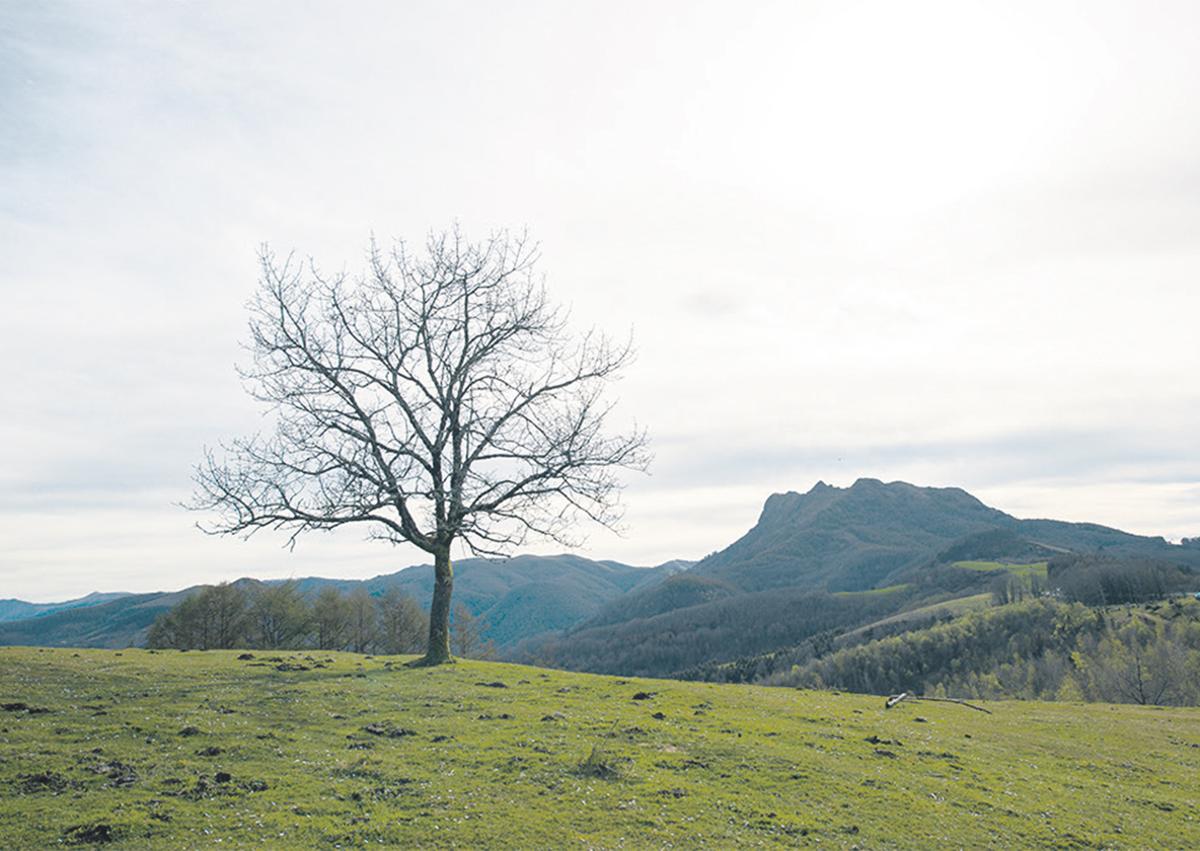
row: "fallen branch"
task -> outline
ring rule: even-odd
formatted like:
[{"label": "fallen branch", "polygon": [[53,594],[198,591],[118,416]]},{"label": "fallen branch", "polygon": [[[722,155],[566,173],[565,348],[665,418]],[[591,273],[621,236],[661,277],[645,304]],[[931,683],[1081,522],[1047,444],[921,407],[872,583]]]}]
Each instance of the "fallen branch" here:
[{"label": "fallen branch", "polygon": [[960,705],[988,714],[992,714],[990,710],[970,703],[960,699],[944,697],[931,697],[916,695],[909,692],[904,692],[888,698],[885,704],[885,709],[889,709],[905,700],[916,700],[946,702],[954,703]]}]

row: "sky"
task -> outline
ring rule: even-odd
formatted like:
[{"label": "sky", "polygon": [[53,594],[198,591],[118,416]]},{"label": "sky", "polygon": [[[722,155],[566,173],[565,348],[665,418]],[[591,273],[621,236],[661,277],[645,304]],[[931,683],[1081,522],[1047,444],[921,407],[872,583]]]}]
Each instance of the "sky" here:
[{"label": "sky", "polygon": [[581,554],[646,565],[718,551],[751,527],[769,493],[868,477],[961,488],[1014,515],[1097,522],[1174,539],[1200,532],[1200,5],[1190,2],[600,2],[596,3],[0,2],[0,529],[0,596],[46,601],[102,590],[147,591],[252,576],[370,576],[426,561],[417,550],[364,541],[356,531],[306,537],[290,552],[281,534],[244,540],[203,536],[185,502],[202,448],[264,427],[263,413],[237,380],[259,244],[312,257],[325,269],[361,269],[369,238],[416,240],[457,223],[469,236],[525,227],[539,242],[547,290],[580,327],[634,334],[639,358],[615,390],[618,420],[646,426],[655,456],[650,474],[628,476],[622,533],[592,529]]}]

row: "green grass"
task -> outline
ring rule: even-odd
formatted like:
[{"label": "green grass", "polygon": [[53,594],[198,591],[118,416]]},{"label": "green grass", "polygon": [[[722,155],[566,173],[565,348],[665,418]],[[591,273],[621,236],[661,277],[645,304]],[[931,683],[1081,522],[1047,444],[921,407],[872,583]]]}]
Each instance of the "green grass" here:
[{"label": "green grass", "polygon": [[1020,847],[1200,847],[1196,778],[1200,775],[1200,710],[1076,704],[988,703],[992,716],[951,704],[906,703],[886,712],[880,697],[595,676],[468,661],[435,669],[406,669],[397,660],[324,653],[273,654],[308,670],[277,670],[268,651],[242,661],[233,653],[0,649],[0,703],[23,703],[35,710],[0,710],[0,848],[40,848],[102,837],[127,848],[424,846],[476,848],[821,847],[843,848]]},{"label": "green grass", "polygon": [[971,611],[987,608],[992,604],[992,593],[986,592],[973,595],[955,598],[906,610],[883,618],[842,634],[838,639],[839,643],[844,644],[868,632],[899,623],[914,621],[929,620],[935,616],[947,614],[955,616]]},{"label": "green grass", "polygon": [[1013,563],[990,561],[959,561],[953,563],[953,567],[961,569],[983,572],[1004,571],[1018,577],[1035,577],[1042,580],[1047,579],[1047,562],[1025,563]]}]

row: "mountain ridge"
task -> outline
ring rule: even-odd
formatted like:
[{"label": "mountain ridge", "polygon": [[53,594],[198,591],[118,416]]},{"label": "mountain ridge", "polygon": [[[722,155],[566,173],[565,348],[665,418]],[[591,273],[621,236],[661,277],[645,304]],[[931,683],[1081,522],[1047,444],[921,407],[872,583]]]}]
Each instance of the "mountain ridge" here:
[{"label": "mountain ridge", "polygon": [[[488,624],[483,636],[501,647],[544,633],[563,630],[588,617],[609,600],[669,576],[690,563],[677,561],[646,568],[610,561],[596,561],[570,554],[550,556],[519,555],[508,559],[464,559],[456,562],[455,600]],[[44,612],[31,617],[0,622],[0,644],[118,648],[143,644],[154,619],[205,585],[197,585],[175,591],[123,594],[109,600],[100,600],[104,595],[88,595],[97,602]],[[374,596],[394,587],[412,596],[426,608],[432,595],[433,573],[430,565],[412,565],[398,571],[361,580],[320,577],[262,580],[244,576],[230,584],[260,583],[270,585],[294,580],[303,596],[314,596],[328,586],[347,592],[361,586]],[[529,600],[541,600],[531,611]]]},{"label": "mountain ridge", "polygon": [[1021,519],[990,506],[958,487],[922,487],[899,481],[885,483],[878,479],[862,478],[842,489],[820,481],[806,493],[791,491],[769,495],[754,527],[729,546],[701,560],[690,572],[760,588],[796,584],[797,569],[807,584],[831,591],[862,591],[934,555],[938,546],[991,529],[1005,529],[1054,549],[1080,549],[1190,557],[1183,548],[1160,537],[1142,536],[1094,523],[1076,523],[1041,518]]},{"label": "mountain ridge", "polygon": [[69,609],[96,605],[114,600],[128,595],[128,592],[107,592],[93,591],[81,597],[63,601],[42,603],[31,602],[14,598],[0,599],[0,623],[38,617]]}]

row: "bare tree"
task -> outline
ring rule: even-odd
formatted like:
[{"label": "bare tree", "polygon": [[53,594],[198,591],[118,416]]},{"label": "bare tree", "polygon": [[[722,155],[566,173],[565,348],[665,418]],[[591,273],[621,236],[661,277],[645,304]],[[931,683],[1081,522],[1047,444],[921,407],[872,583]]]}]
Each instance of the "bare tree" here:
[{"label": "bare tree", "polygon": [[302,640],[310,625],[309,611],[295,581],[289,580],[278,584],[261,587],[252,597],[250,607],[251,630],[258,646],[267,649],[275,649],[291,647]]},{"label": "bare tree", "polygon": [[571,545],[576,522],[585,518],[611,527],[617,522],[618,469],[645,469],[645,433],[610,434],[606,428],[611,409],[602,392],[629,362],[631,351],[594,332],[573,339],[562,312],[549,304],[535,271],[537,249],[524,239],[501,234],[481,243],[468,242],[456,231],[429,237],[423,257],[412,255],[402,242],[386,254],[372,244],[366,275],[326,277],[290,258],[280,262],[265,248],[261,255],[262,283],[249,309],[253,366],[242,374],[250,392],[277,412],[274,434],[234,441],[218,456],[209,450],[197,470],[194,508],[216,512],[219,518],[206,532],[247,535],[264,528],[288,531],[291,544],[301,532],[365,524],[374,538],[414,544],[434,557],[435,584],[424,665],[450,661],[449,621],[452,581],[451,548],[460,541],[474,554],[501,556],[533,535]]},{"label": "bare tree", "polygon": [[376,602],[364,586],[359,585],[346,597],[349,614],[349,640],[351,651],[358,653],[365,653],[371,651],[377,639],[378,629]]},{"label": "bare tree", "polygon": [[428,618],[416,600],[394,587],[390,587],[375,601],[378,608],[379,638],[382,652],[393,654],[418,652],[428,631]]},{"label": "bare tree", "polygon": [[184,599],[181,603],[156,621],[147,638],[149,646],[207,650],[212,649],[226,649],[246,645],[250,623],[247,595],[243,587],[226,583],[208,586]]},{"label": "bare tree", "polygon": [[490,658],[494,655],[495,649],[492,643],[483,637],[488,625],[486,621],[472,614],[466,606],[459,604],[454,607],[451,626],[452,644],[455,653],[465,658]]},{"label": "bare tree", "polygon": [[1163,623],[1150,624],[1135,615],[1101,644],[1102,654],[1094,665],[1093,678],[1101,690],[1102,699],[1146,705],[1167,705],[1175,703],[1188,691],[1186,648]]},{"label": "bare tree", "polygon": [[325,587],[318,594],[312,604],[311,623],[314,638],[318,649],[327,650],[339,650],[344,649],[350,627],[351,614],[348,599],[335,587]]}]

